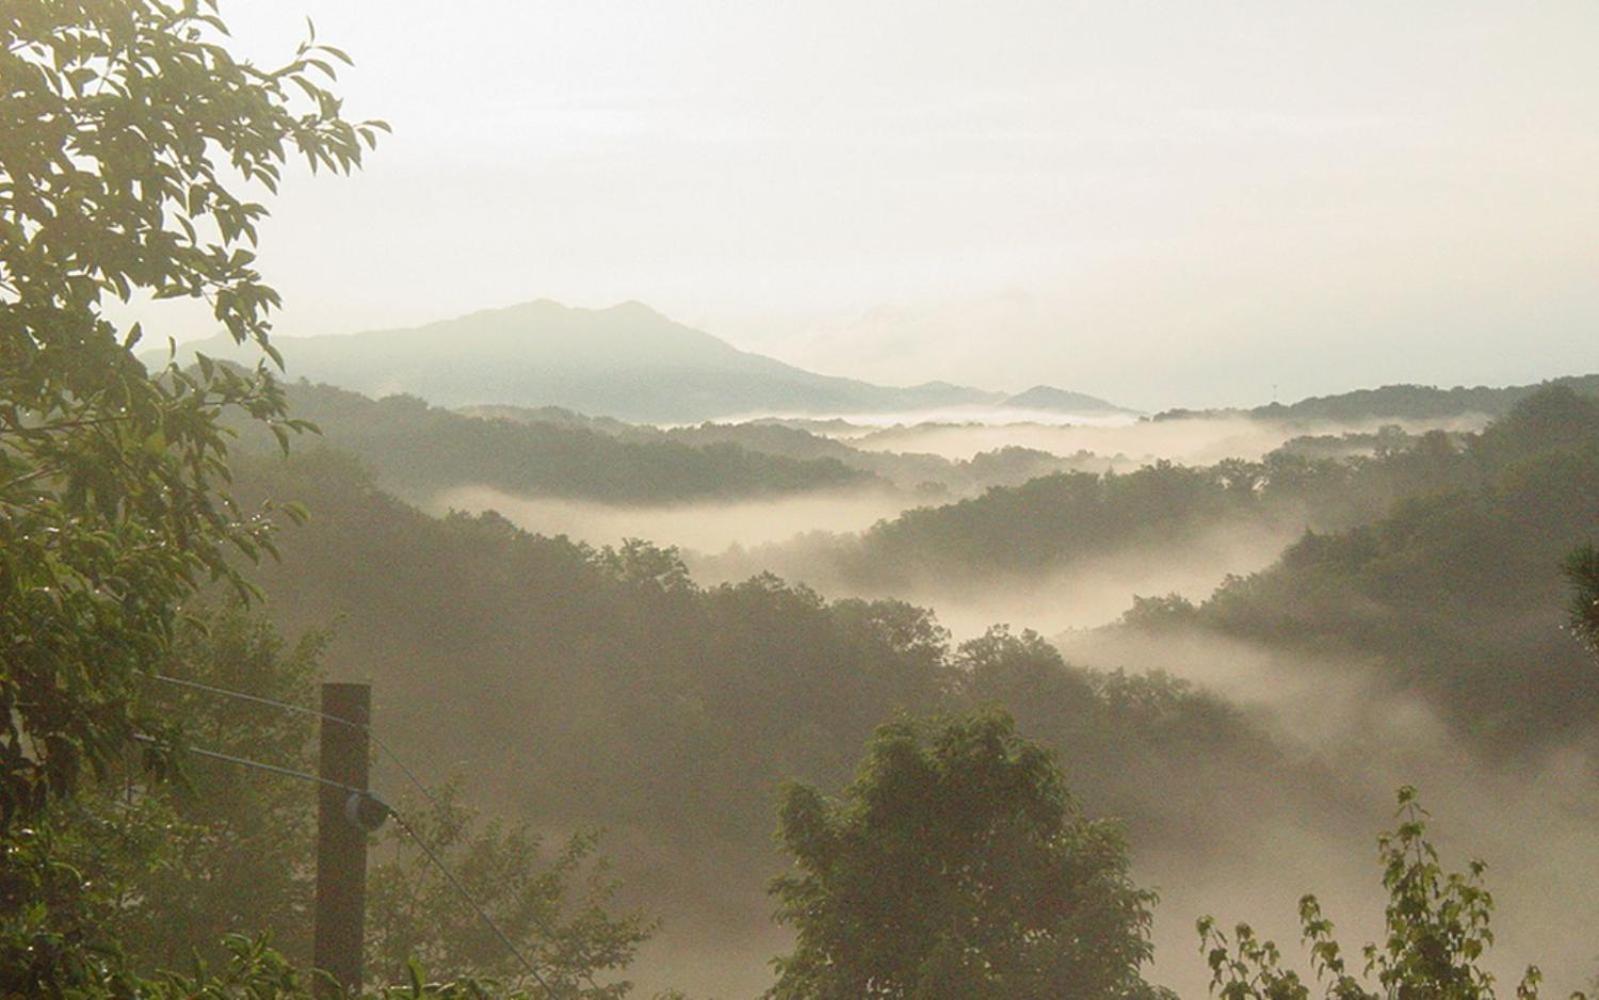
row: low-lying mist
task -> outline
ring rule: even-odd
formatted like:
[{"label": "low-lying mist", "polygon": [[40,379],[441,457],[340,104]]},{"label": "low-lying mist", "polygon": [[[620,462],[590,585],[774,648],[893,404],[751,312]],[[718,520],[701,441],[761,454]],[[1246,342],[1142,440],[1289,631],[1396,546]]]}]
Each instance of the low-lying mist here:
[{"label": "low-lying mist", "polygon": [[842,574],[837,554],[873,523],[899,514],[911,504],[904,496],[885,491],[820,492],[774,499],[628,507],[552,498],[517,497],[486,487],[465,487],[441,493],[432,504],[437,510],[496,511],[527,531],[547,535],[564,535],[595,546],[616,545],[629,536],[679,548],[696,580],[707,585],[740,581],[764,572],[809,585],[830,597],[892,597],[933,609],[958,640],[980,634],[990,625],[1004,623],[1045,633],[1094,627],[1116,619],[1126,608],[1132,595],[1177,593],[1194,600],[1205,598],[1227,575],[1254,572],[1271,563],[1303,528],[1298,525],[1255,522],[1217,526],[1185,538],[1180,546],[1143,545],[1081,560],[1069,568],[1025,580],[924,579],[906,588],[885,589],[856,586]]},{"label": "low-lying mist", "polygon": [[761,546],[781,542],[810,531],[849,532],[864,530],[879,520],[895,516],[911,504],[903,495],[877,490],[810,492],[776,498],[626,506],[544,497],[517,496],[484,486],[464,486],[438,493],[429,506],[437,512],[452,509],[474,513],[494,509],[526,531],[553,536],[562,535],[597,546],[619,544],[624,538],[641,538],[662,546],[675,546],[687,552],[721,552],[733,546]]},{"label": "low-lying mist", "polygon": [[[605,545],[633,536],[681,548],[697,582],[710,586],[769,571],[831,597],[894,597],[933,609],[958,642],[1001,622],[1054,635],[1069,662],[1100,670],[1170,673],[1218,695],[1270,742],[1257,757],[1231,749],[1126,762],[1120,784],[1103,782],[1107,761],[1077,762],[1087,809],[1127,817],[1136,879],[1160,891],[1153,934],[1157,950],[1152,978],[1191,998],[1207,995],[1209,980],[1193,921],[1210,913],[1225,927],[1242,920],[1279,942],[1292,964],[1308,973],[1299,944],[1298,899],[1314,891],[1347,949],[1380,939],[1385,901],[1374,838],[1393,825],[1393,793],[1401,784],[1418,786],[1447,869],[1463,870],[1472,857],[1488,862],[1487,886],[1495,893],[1498,946],[1489,964],[1503,983],[1514,983],[1527,963],[1539,963],[1556,992],[1582,988],[1599,969],[1599,950],[1589,942],[1599,906],[1581,874],[1599,850],[1599,783],[1594,780],[1596,747],[1586,742],[1500,760],[1471,745],[1422,697],[1394,689],[1392,675],[1357,659],[1312,655],[1181,627],[1150,632],[1110,626],[1137,596],[1175,593],[1200,601],[1228,576],[1249,574],[1270,565],[1305,529],[1293,518],[1227,520],[1081,558],[1028,580],[953,572],[875,593],[850,581],[839,558],[867,527],[916,503],[907,494],[890,490],[814,493],[777,499],[631,507],[520,497],[481,487],[462,487],[437,496],[435,507],[498,511],[526,530]],[[1241,418],[1206,418],[1099,427],[919,427],[875,431],[861,442],[865,447],[936,451],[958,458],[1001,445],[1022,444],[1055,452],[1138,453],[1200,464],[1226,457],[1256,458],[1297,434],[1374,430],[1376,426],[1279,427]],[[641,984],[674,983],[710,995],[747,995],[769,981],[764,961],[784,947],[785,935],[764,920],[771,910],[751,889],[747,927],[736,929],[669,923],[635,970]],[[1481,422],[1465,419],[1406,428],[1471,428]]]},{"label": "low-lying mist", "polygon": [[924,425],[977,425],[999,427],[1011,427],[1025,425],[1056,426],[1078,425],[1111,427],[1131,424],[1138,420],[1138,414],[1121,411],[1078,413],[1006,406],[972,405],[926,409],[852,413],[808,414],[746,414],[729,422],[765,421],[791,424],[846,440],[879,431]]},{"label": "low-lying mist", "polygon": [[1114,620],[1125,611],[1133,595],[1178,593],[1195,601],[1208,596],[1227,575],[1252,573],[1272,563],[1303,529],[1300,525],[1254,522],[1220,525],[1192,534],[1177,545],[1134,545],[1103,555],[1086,557],[1067,567],[1036,577],[997,580],[989,576],[921,578],[906,586],[888,588],[860,587],[841,575],[835,552],[852,541],[834,536],[799,537],[786,543],[730,550],[714,555],[689,552],[685,557],[696,578],[708,584],[740,580],[764,571],[805,583],[832,597],[898,598],[933,610],[957,640],[973,637],[994,624],[1006,624],[1050,634],[1069,629],[1092,628]]},{"label": "low-lying mist", "polygon": [[1495,896],[1497,947],[1489,964],[1503,983],[1517,982],[1527,964],[1540,964],[1555,995],[1586,987],[1599,968],[1590,928],[1599,917],[1599,902],[1583,874],[1599,848],[1599,782],[1595,782],[1596,748],[1591,741],[1497,762],[1472,753],[1424,701],[1383,684],[1367,664],[1280,652],[1254,643],[1185,630],[1148,634],[1119,628],[1068,634],[1056,639],[1070,662],[1101,669],[1164,670],[1219,693],[1263,727],[1289,758],[1307,765],[1302,778],[1262,792],[1248,781],[1207,783],[1216,795],[1193,820],[1220,842],[1199,859],[1192,845],[1167,836],[1133,840],[1137,876],[1162,892],[1154,929],[1157,980],[1188,996],[1205,996],[1209,981],[1192,923],[1198,915],[1212,914],[1226,927],[1243,920],[1277,941],[1304,972],[1296,908],[1301,894],[1315,892],[1346,949],[1381,940],[1384,893],[1374,844],[1377,831],[1393,828],[1393,791],[1404,784],[1416,786],[1433,819],[1432,831],[1448,870],[1463,870],[1473,857],[1488,863],[1487,884]]},{"label": "low-lying mist", "polygon": [[1239,416],[1214,416],[1156,420],[1050,425],[1038,423],[1004,424],[969,423],[901,425],[852,436],[848,442],[862,450],[933,453],[952,460],[969,459],[975,454],[1007,446],[1021,446],[1069,456],[1083,450],[1107,457],[1123,456],[1135,463],[1165,460],[1192,465],[1208,465],[1230,457],[1256,461],[1291,438],[1308,435],[1376,432],[1381,426],[1396,425],[1413,434],[1431,430],[1476,431],[1488,422],[1484,417],[1468,415],[1436,421],[1373,420],[1348,423],[1282,423]]}]

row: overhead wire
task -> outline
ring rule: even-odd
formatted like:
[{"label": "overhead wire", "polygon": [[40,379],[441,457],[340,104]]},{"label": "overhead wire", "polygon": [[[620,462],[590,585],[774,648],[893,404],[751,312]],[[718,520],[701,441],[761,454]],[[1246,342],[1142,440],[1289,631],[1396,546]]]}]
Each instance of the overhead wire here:
[{"label": "overhead wire", "polygon": [[[314,774],[190,745],[183,745],[183,752],[218,760],[326,786],[350,793],[362,795],[383,807],[388,813],[393,814],[393,809],[368,790],[339,782]],[[159,744],[157,739],[146,734],[133,734],[134,741],[150,744]]]},{"label": "overhead wire", "polygon": [[461,882],[456,877],[420,835],[407,823],[402,815],[391,810],[391,815],[395,822],[413,841],[423,853],[474,911],[479,918],[498,938],[503,945],[547,994],[556,995],[554,990],[532,962],[525,957]]},{"label": "overhead wire", "polygon": [[[443,861],[397,810],[369,791],[304,772],[202,748],[189,746],[184,750],[197,755],[332,787],[365,797],[376,804],[404,831],[506,949],[547,994],[554,997],[557,993],[536,967],[516,946]],[[420,779],[388,745],[380,739],[369,724],[347,719],[304,706],[163,674],[149,674],[153,680],[232,698],[363,730],[434,807],[442,811],[443,806]],[[142,742],[156,743],[154,738],[140,734],[134,737]]]},{"label": "overhead wire", "polygon": [[443,811],[443,806],[431,791],[392,748],[382,740],[369,724],[344,718],[304,706],[163,674],[149,674],[150,678],[161,682],[276,708],[292,713],[306,716],[365,731],[373,743],[436,810]]}]

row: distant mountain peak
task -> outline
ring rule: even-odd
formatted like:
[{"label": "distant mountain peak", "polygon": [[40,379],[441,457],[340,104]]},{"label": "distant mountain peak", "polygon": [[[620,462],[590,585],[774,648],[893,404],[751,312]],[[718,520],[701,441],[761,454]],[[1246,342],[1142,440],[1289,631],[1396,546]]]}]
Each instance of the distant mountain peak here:
[{"label": "distant mountain peak", "polygon": [[[440,406],[484,405],[553,406],[630,420],[674,423],[756,416],[885,412],[996,403],[1003,395],[941,382],[905,389],[815,373],[739,348],[711,334],[677,322],[634,299],[601,308],[572,307],[550,299],[537,299],[403,329],[369,331],[341,336],[278,339],[291,377],[304,377],[375,396],[409,392]],[[223,337],[184,346],[185,355],[198,350],[217,358],[247,357],[245,350]]]},{"label": "distant mountain peak", "polygon": [[666,316],[647,304],[635,299],[630,299],[599,311],[629,315],[633,315],[670,321]]},{"label": "distant mountain peak", "polygon": [[1011,407],[1069,413],[1130,413],[1134,412],[1102,399],[1082,393],[1047,385],[1039,384],[1006,399],[1004,405]]},{"label": "distant mountain peak", "polygon": [[[278,339],[291,377],[303,377],[375,396],[407,392],[446,407],[477,405],[553,406],[626,420],[671,423],[777,415],[790,416],[907,412],[1002,405],[1072,414],[1131,413],[1098,398],[1041,385],[1016,396],[938,381],[903,388],[820,374],[739,348],[722,339],[674,320],[634,299],[601,308],[574,307],[541,298],[408,328],[321,337]],[[198,350],[219,359],[248,360],[248,350],[222,337],[183,346],[185,356]]]}]

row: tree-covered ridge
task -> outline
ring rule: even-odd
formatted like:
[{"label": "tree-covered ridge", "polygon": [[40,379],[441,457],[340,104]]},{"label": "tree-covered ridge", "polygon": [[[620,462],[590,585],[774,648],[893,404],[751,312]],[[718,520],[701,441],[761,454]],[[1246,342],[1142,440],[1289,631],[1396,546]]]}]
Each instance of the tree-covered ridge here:
[{"label": "tree-covered ridge", "polygon": [[734,446],[755,452],[805,461],[831,459],[920,498],[970,495],[994,485],[1018,485],[1030,479],[1060,471],[1109,468],[1112,460],[1084,451],[1066,456],[1014,445],[980,452],[969,459],[951,459],[936,454],[871,450],[824,434],[821,427],[803,427],[785,422],[762,420],[735,423],[709,422],[686,426],[664,427],[628,423],[604,417],[591,417],[556,407],[527,408],[503,406],[477,406],[461,410],[471,415],[532,425],[547,424],[588,428],[636,443],[670,442],[697,447]]},{"label": "tree-covered ridge", "polygon": [[1341,445],[1337,457],[1315,457],[1318,449],[1301,444],[1282,447],[1258,462],[1230,458],[1211,466],[1187,466],[1161,461],[1123,473],[1055,472],[1016,485],[991,487],[979,495],[955,502],[915,508],[877,524],[860,536],[813,540],[812,564],[822,566],[827,579],[873,592],[930,585],[959,587],[981,581],[1027,580],[1073,568],[1097,556],[1180,545],[1206,532],[1247,527],[1292,530],[1311,525],[1324,530],[1368,522],[1381,516],[1398,499],[1455,489],[1473,474],[1454,457],[1459,436],[1437,431],[1418,436],[1395,432]]},{"label": "tree-covered ridge", "polygon": [[[378,400],[331,386],[302,383],[287,387],[288,402],[298,417],[316,423],[328,445],[360,456],[386,488],[423,501],[441,490],[464,486],[489,486],[512,494],[549,496],[624,504],[766,496],[826,489],[886,486],[869,473],[848,466],[832,456],[792,457],[721,441],[689,442],[658,435],[606,433],[575,417],[540,420],[481,419],[435,407],[412,395],[389,396]],[[253,441],[259,451],[271,443],[258,434]]]},{"label": "tree-covered ridge", "polygon": [[1274,403],[1247,409],[1199,410],[1173,409],[1154,415],[1155,420],[1183,419],[1211,415],[1247,415],[1258,419],[1294,423],[1335,422],[1352,423],[1375,420],[1421,420],[1476,415],[1496,418],[1509,412],[1515,405],[1546,387],[1565,387],[1587,396],[1599,396],[1599,373],[1579,376],[1565,376],[1534,384],[1502,387],[1480,386],[1443,388],[1412,384],[1391,385],[1303,399],[1290,404]]},{"label": "tree-covered ridge", "polygon": [[[825,490],[898,490],[909,502],[973,494],[994,485],[1014,485],[1058,471],[1106,467],[1106,461],[1088,453],[1066,456],[1015,446],[980,453],[965,461],[936,456],[869,451],[808,431],[765,422],[713,423],[663,428],[586,415],[556,407],[479,406],[452,411],[404,394],[375,399],[333,386],[301,382],[284,386],[288,405],[297,416],[316,425],[327,445],[360,456],[386,489],[423,502],[441,491],[464,486],[487,486],[510,494],[589,500],[618,505],[776,497]],[[272,437],[241,424],[245,446],[258,452],[275,448]]]},{"label": "tree-covered ridge", "polygon": [[[370,393],[402,391],[448,406],[485,405],[557,406],[629,420],[675,422],[723,419],[749,414],[883,412],[1002,401],[1005,394],[940,382],[897,388],[813,372],[737,348],[719,338],[673,321],[636,301],[597,310],[571,307],[540,299],[410,328],[285,340],[294,360],[289,373]],[[219,339],[184,346],[184,361],[195,352],[226,358],[235,356],[231,346]]]},{"label": "tree-covered ridge", "polygon": [[1565,388],[1549,388],[1529,397],[1461,449],[1436,454],[1443,476],[1460,484],[1455,489],[1411,498],[1372,524],[1328,534],[1308,534],[1267,571],[1229,581],[1197,608],[1179,601],[1142,602],[1129,619],[1138,628],[1190,625],[1289,649],[1312,650],[1376,662],[1395,687],[1421,693],[1444,708],[1458,728],[1491,745],[1516,749],[1590,729],[1599,700],[1599,678],[1581,645],[1561,626],[1567,583],[1561,568],[1568,562],[1582,580],[1589,564],[1569,554],[1599,537],[1599,401]]},{"label": "tree-covered ridge", "polygon": [[793,777],[835,789],[848,777],[856,751],[880,722],[895,715],[998,702],[1018,711],[1023,729],[1063,753],[1073,785],[1091,809],[1124,815],[1141,832],[1158,829],[1159,816],[1192,800],[1193,786],[1170,790],[1167,775],[1193,760],[1225,771],[1227,760],[1270,768],[1269,744],[1246,721],[1216,700],[1169,678],[1098,675],[1074,669],[1038,636],[1001,631],[955,647],[930,613],[898,601],[832,600],[769,576],[706,589],[693,582],[673,554],[639,543],[608,551],[522,532],[495,514],[430,518],[378,490],[352,460],[327,452],[252,464],[241,477],[251,493],[298,497],[316,514],[283,538],[284,560],[259,574],[277,616],[289,628],[340,621],[329,656],[344,669],[373,676],[390,719],[417,760],[461,761],[464,747],[484,772],[516,777],[490,781],[503,809],[649,834],[652,855],[676,860],[624,873],[637,894],[688,893],[713,910],[731,906],[769,870],[772,796],[779,782]]}]

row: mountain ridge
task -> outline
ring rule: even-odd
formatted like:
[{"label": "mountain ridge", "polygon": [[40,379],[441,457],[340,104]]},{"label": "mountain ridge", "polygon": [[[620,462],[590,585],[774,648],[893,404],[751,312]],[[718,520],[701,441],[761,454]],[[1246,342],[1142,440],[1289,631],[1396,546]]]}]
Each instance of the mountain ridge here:
[{"label": "mountain ridge", "polygon": [[1083,393],[1044,384],[1040,384],[1004,399],[1003,406],[1025,409],[1034,409],[1068,413],[1114,413],[1134,415],[1138,412]]},{"label": "mountain ridge", "polygon": [[[315,337],[276,337],[290,374],[372,395],[412,393],[441,406],[500,405],[555,406],[627,420],[672,423],[784,414],[875,413],[1004,404],[1008,394],[938,381],[907,387],[884,386],[852,378],[817,373],[737,347],[709,333],[679,323],[632,299],[606,309],[585,309],[541,299],[410,327]],[[220,336],[182,346],[179,363],[191,363],[196,352],[227,360],[249,360],[249,351]],[[1082,395],[1102,412],[1114,405]]]}]

